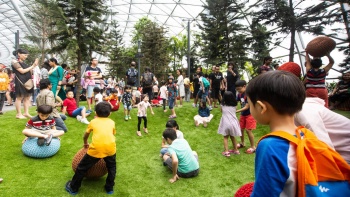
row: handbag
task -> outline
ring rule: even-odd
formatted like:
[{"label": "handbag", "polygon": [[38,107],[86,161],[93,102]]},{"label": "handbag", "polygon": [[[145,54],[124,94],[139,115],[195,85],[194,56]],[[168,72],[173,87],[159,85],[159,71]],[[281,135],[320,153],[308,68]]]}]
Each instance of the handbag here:
[{"label": "handbag", "polygon": [[31,79],[27,80],[27,82],[23,84],[21,81],[16,75],[17,80],[21,83],[19,84],[22,84],[22,85],[25,89],[29,90],[33,89],[34,85],[33,80]]}]

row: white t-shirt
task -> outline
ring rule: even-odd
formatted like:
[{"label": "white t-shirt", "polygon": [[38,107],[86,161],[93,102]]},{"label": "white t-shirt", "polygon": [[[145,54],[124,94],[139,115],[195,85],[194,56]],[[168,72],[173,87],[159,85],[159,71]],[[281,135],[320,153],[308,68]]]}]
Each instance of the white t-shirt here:
[{"label": "white t-shirt", "polygon": [[143,117],[145,116],[146,118],[147,114],[147,108],[152,105],[148,102],[147,103],[143,101],[141,101],[138,105],[138,111],[137,116],[139,117]]},{"label": "white t-shirt", "polygon": [[167,99],[167,88],[164,84],[160,89],[160,98],[165,99]]},{"label": "white t-shirt", "polygon": [[99,93],[95,95],[95,99],[96,105],[101,102],[103,101],[103,97],[101,93]]}]

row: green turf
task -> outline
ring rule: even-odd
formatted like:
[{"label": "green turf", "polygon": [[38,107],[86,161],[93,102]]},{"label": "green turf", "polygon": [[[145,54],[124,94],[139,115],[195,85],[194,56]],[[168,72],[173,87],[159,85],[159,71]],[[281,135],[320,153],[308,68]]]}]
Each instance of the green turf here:
[{"label": "green turf", "polygon": [[[115,193],[111,196],[138,196],[180,196],[187,197],[208,196],[213,197],[233,196],[234,192],[243,184],[254,180],[254,160],[255,154],[250,155],[241,150],[241,155],[235,155],[228,158],[222,156],[223,146],[223,139],[221,135],[217,134],[217,130],[221,115],[219,109],[212,110],[214,117],[207,128],[193,126],[193,117],[197,113],[196,109],[191,107],[191,103],[187,103],[181,108],[176,108],[177,120],[181,130],[192,148],[198,152],[200,163],[200,173],[198,177],[187,179],[182,179],[172,184],[167,181],[171,178],[171,172],[163,166],[159,154],[161,143],[161,135],[170,112],[164,113],[161,108],[154,108],[155,115],[148,114],[148,124],[149,134],[138,137],[136,133],[137,124],[136,109],[132,110],[132,120],[125,121],[122,109],[110,116],[116,122],[117,136],[117,171]],[[66,181],[70,180],[73,175],[71,164],[73,156],[83,145],[82,137],[86,126],[75,119],[69,117],[66,121],[69,131],[62,138],[60,151],[51,158],[41,159],[35,159],[24,156],[21,150],[21,142],[24,137],[21,132],[27,120],[15,120],[15,112],[11,111],[0,117],[0,148],[1,152],[0,167],[0,177],[5,179],[0,185],[0,196],[69,196],[64,187]],[[103,188],[106,176],[96,180],[84,180],[77,196],[107,196]],[[259,125],[254,132],[256,140],[268,132],[268,127]],[[36,114],[33,107],[30,114]],[[246,145],[250,144],[246,136]]]}]

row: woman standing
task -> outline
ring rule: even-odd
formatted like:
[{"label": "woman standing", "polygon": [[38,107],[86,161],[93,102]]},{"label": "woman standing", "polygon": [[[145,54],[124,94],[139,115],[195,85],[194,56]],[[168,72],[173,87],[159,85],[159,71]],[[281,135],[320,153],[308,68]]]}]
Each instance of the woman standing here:
[{"label": "woman standing", "polygon": [[52,85],[52,89],[51,90],[53,93],[56,99],[58,95],[63,101],[65,98],[65,93],[60,93],[64,90],[61,88],[62,81],[64,76],[63,69],[60,65],[59,67],[57,60],[54,58],[50,58],[49,60],[49,64],[51,67],[51,68],[48,73],[49,75],[49,79]]},{"label": "woman standing", "polygon": [[182,106],[184,95],[185,97],[184,77],[183,79],[182,70],[178,69],[177,68],[176,72],[178,76],[177,81],[178,91],[180,99],[180,107]]},{"label": "woman standing", "polygon": [[[29,54],[27,50],[23,49],[19,49],[15,52],[18,57],[18,59],[12,61],[12,68],[14,72],[15,76],[15,85],[16,99],[15,103],[16,111],[17,111],[16,118],[21,119],[27,118],[25,117],[31,118],[31,115],[29,114],[30,98],[34,91],[33,86],[34,88],[34,85],[32,79],[31,71],[37,66],[38,66],[39,61],[38,57],[35,61],[32,66],[29,66],[23,62],[27,58]],[[22,115],[21,111],[21,102],[23,99],[24,112]]]}]

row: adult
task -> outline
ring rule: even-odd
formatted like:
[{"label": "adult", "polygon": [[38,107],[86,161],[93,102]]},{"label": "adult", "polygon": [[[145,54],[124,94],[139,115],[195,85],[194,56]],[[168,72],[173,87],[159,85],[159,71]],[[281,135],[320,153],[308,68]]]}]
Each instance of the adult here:
[{"label": "adult", "polygon": [[153,84],[155,81],[156,80],[154,75],[149,67],[146,67],[144,72],[141,77],[142,87],[142,93],[144,94],[148,94],[150,100],[154,99],[153,98],[152,88]]},{"label": "adult", "polygon": [[32,72],[32,76],[34,84],[34,91],[32,99],[33,104],[31,105],[35,106],[36,104],[36,98],[39,93],[40,90],[39,83],[41,79],[40,77],[41,71],[40,73],[40,69],[38,66],[34,68]]},{"label": "adult", "polygon": [[86,68],[85,73],[90,73],[95,82],[95,85],[88,85],[87,88],[87,102],[88,108],[87,112],[90,113],[92,112],[91,107],[92,98],[93,92],[94,87],[99,87],[100,89],[100,79],[102,79],[102,73],[101,69],[96,65],[98,65],[98,61],[97,58],[93,57],[90,61],[91,65]]},{"label": "adult", "polygon": [[336,86],[332,92],[329,96],[330,104],[330,109],[334,109],[339,105],[344,102],[350,99],[350,72],[345,72],[347,73],[343,73],[342,78],[343,79],[339,81]]},{"label": "adult", "polygon": [[39,94],[38,94],[36,99],[36,103],[38,107],[42,105],[48,105],[52,106],[53,110],[51,114],[50,115],[54,118],[56,125],[55,125],[57,130],[63,130],[65,133],[68,130],[64,122],[64,121],[66,118],[66,116],[62,114],[60,114],[57,108],[58,107],[59,107],[63,104],[61,103],[57,103],[55,102],[55,98],[53,92],[51,91],[52,85],[49,79],[42,79],[39,84],[40,90]]},{"label": "adult", "polygon": [[223,75],[220,71],[220,66],[216,64],[214,73],[211,73],[210,80],[211,99],[211,103],[212,103],[214,108],[215,108],[219,107],[217,105],[218,98],[220,102],[221,100],[220,89],[222,86]]},{"label": "adult", "polygon": [[[34,89],[31,72],[36,66],[38,66],[39,61],[38,57],[35,61],[32,65],[33,66],[29,66],[23,61],[27,59],[29,53],[27,50],[23,49],[18,49],[15,53],[15,54],[18,58],[17,60],[13,60],[12,63],[12,70],[14,71],[15,77],[15,85],[16,99],[15,103],[16,111],[17,111],[16,118],[21,119],[27,118],[31,118],[32,117],[29,113],[30,99],[34,91]],[[22,115],[21,108],[21,103],[23,99],[24,112]]]},{"label": "adult", "polygon": [[45,79],[49,78],[49,73],[48,73],[51,68],[49,62],[45,61],[41,67],[40,72],[40,77],[41,79]]},{"label": "adult", "polygon": [[273,58],[269,56],[268,56],[264,58],[263,61],[263,65],[258,68],[258,74],[260,74],[264,73],[268,71],[270,71],[273,69],[270,66],[272,62]]},{"label": "adult", "polygon": [[180,107],[182,106],[184,95],[185,97],[185,92],[184,79],[182,74],[182,70],[178,69],[177,68],[176,72],[178,76],[177,81],[178,90],[178,94],[180,98]]},{"label": "adult", "polygon": [[235,84],[240,77],[238,71],[233,62],[229,62],[228,65],[227,71],[226,84],[226,89],[227,91],[231,91],[235,96],[236,94],[236,89]]},{"label": "adult", "polygon": [[52,85],[51,91],[52,91],[54,95],[56,100],[64,100],[65,98],[65,93],[63,89],[61,88],[62,82],[64,75],[63,69],[62,67],[58,65],[57,59],[53,58],[50,58],[49,60],[49,64],[51,67],[51,68],[48,73],[49,75],[49,79]]},{"label": "adult", "polygon": [[127,85],[131,86],[132,87],[136,87],[137,85],[138,71],[139,70],[135,69],[136,65],[136,63],[137,62],[133,61],[130,63],[130,67],[126,72],[126,77]]},{"label": "adult", "polygon": [[121,78],[119,82],[119,86],[121,91],[124,92],[125,84],[124,78]]},{"label": "adult", "polygon": [[199,79],[200,77],[199,78],[199,73],[202,73],[202,67],[198,66],[200,67],[197,67],[196,72],[193,77],[193,81],[194,91],[193,90],[194,103],[192,105],[193,107],[197,107],[197,103],[198,99],[197,95],[200,87]]},{"label": "adult", "polygon": [[185,95],[185,101],[188,102],[190,101],[191,92],[190,91],[190,80],[188,76],[186,74],[186,77],[184,79]]}]

